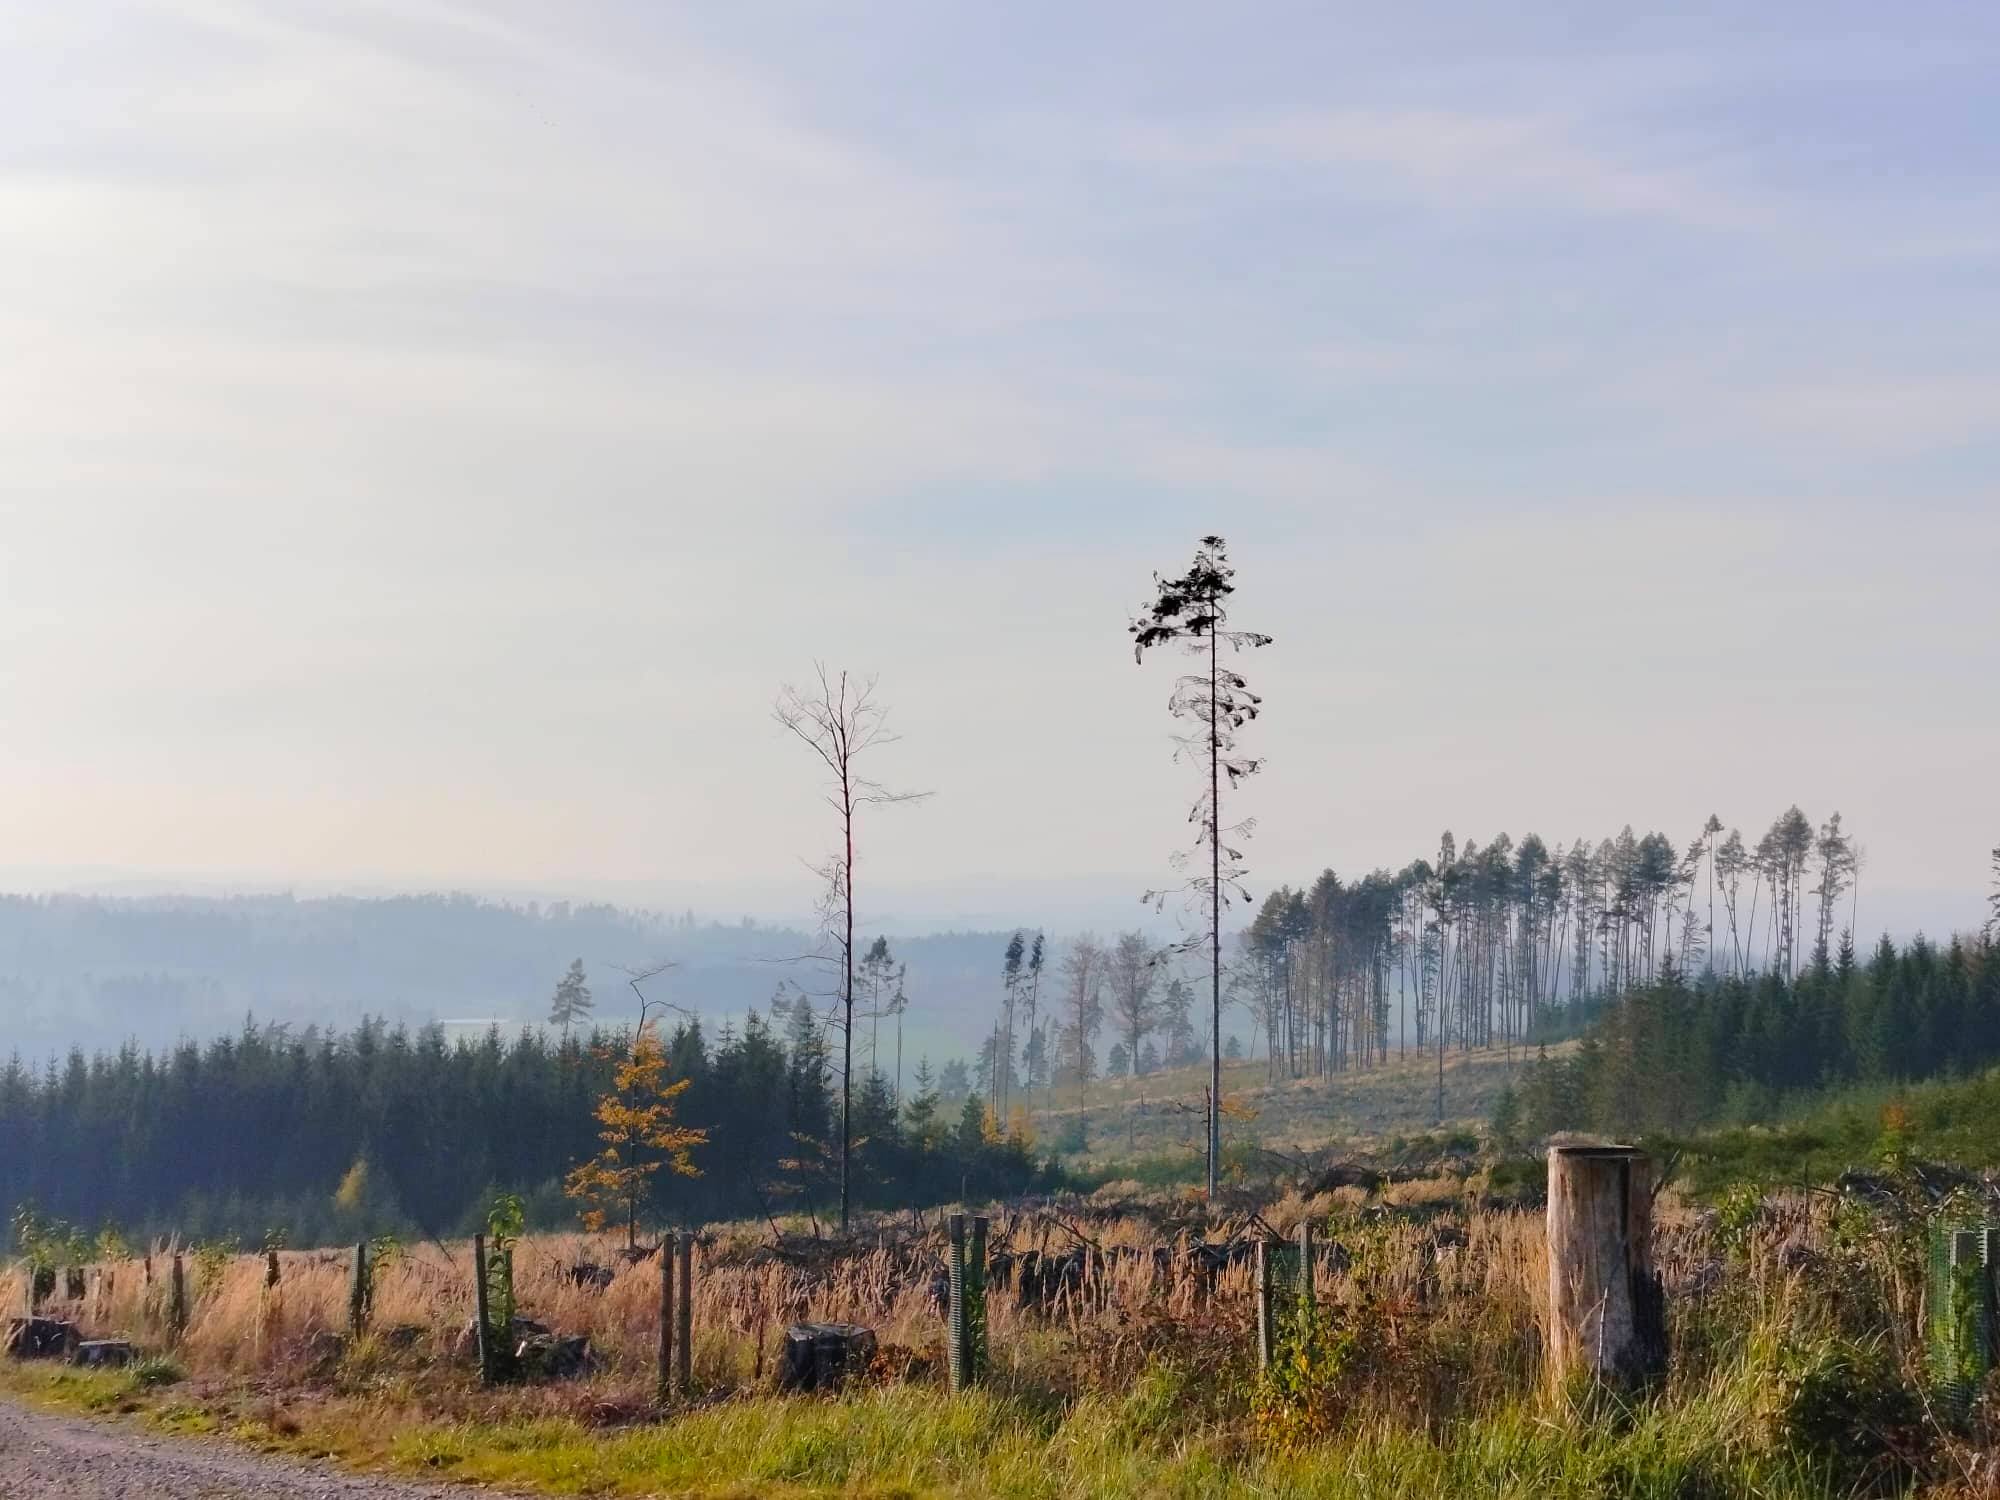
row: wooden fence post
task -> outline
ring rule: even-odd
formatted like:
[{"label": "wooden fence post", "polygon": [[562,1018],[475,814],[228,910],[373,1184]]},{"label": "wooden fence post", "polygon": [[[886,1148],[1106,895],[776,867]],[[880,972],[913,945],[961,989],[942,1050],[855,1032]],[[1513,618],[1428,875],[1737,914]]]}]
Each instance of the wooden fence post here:
[{"label": "wooden fence post", "polygon": [[361,1241],[356,1244],[351,1275],[349,1315],[350,1337],[358,1340],[365,1330],[372,1301],[372,1269],[367,1242]]},{"label": "wooden fence post", "polygon": [[947,1333],[948,1374],[950,1389],[955,1392],[963,1390],[971,1380],[966,1322],[966,1216],[960,1212],[950,1215],[947,1266],[948,1282]]},{"label": "wooden fence post", "polygon": [[171,1270],[169,1327],[171,1340],[178,1341],[185,1331],[188,1319],[183,1258],[177,1250],[172,1257]]},{"label": "wooden fence post", "polygon": [[1298,1299],[1302,1305],[1309,1306],[1316,1301],[1316,1281],[1314,1257],[1314,1237],[1311,1220],[1301,1221],[1299,1228],[1299,1264]]},{"label": "wooden fence post", "polygon": [[656,1398],[661,1405],[668,1404],[673,1393],[673,1363],[675,1316],[674,1285],[677,1273],[675,1236],[671,1231],[662,1236],[660,1252],[659,1322],[657,1338],[657,1361]]},{"label": "wooden fence post", "polygon": [[489,1321],[489,1300],[484,1235],[476,1232],[473,1238],[473,1256],[475,1276],[475,1317],[476,1347],[481,1381],[484,1385],[492,1383],[494,1370],[492,1332]]},{"label": "wooden fence post", "polygon": [[680,1256],[678,1273],[677,1332],[675,1351],[676,1383],[684,1395],[692,1391],[692,1266],[696,1235],[690,1230],[680,1235]]},{"label": "wooden fence post", "polygon": [[1663,1290],[1651,1260],[1652,1169],[1650,1159],[1637,1148],[1617,1146],[1559,1146],[1550,1148],[1548,1164],[1547,1250],[1550,1281],[1545,1360],[1551,1381],[1560,1384],[1578,1370],[1607,1383],[1630,1385],[1665,1371],[1667,1360]]},{"label": "wooden fence post", "polygon": [[1274,1360],[1276,1343],[1274,1253],[1278,1246],[1266,1235],[1255,1243],[1254,1277],[1258,1366],[1261,1372],[1269,1370]]}]

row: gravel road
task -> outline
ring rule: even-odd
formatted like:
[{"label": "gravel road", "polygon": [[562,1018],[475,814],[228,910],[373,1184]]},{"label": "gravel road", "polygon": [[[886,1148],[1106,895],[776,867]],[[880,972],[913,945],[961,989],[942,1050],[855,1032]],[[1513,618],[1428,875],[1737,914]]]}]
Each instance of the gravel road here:
[{"label": "gravel road", "polygon": [[249,1453],[208,1441],[152,1437],[129,1425],[41,1414],[0,1399],[0,1496],[8,1500],[442,1500],[472,1494],[474,1490],[346,1475],[330,1468]]}]

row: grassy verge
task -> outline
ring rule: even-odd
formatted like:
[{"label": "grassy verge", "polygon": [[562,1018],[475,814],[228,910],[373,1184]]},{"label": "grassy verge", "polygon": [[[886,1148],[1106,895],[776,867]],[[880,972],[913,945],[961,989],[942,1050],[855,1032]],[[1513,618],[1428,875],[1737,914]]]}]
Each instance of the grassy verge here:
[{"label": "grassy verge", "polygon": [[44,1407],[87,1413],[126,1412],[167,1433],[217,1433],[268,1451],[331,1456],[355,1468],[564,1494],[744,1497],[963,1495],[1037,1500],[1076,1496],[1422,1497],[1471,1494],[1544,1500],[1614,1496],[1820,1496],[1839,1491],[1808,1457],[1758,1435],[1740,1376],[1624,1411],[1577,1413],[1552,1400],[1511,1403],[1435,1433],[1388,1418],[1359,1420],[1308,1446],[1287,1450],[1260,1443],[1240,1401],[1202,1386],[1193,1372],[1160,1365],[1122,1396],[1058,1400],[1038,1390],[991,1389],[954,1397],[909,1385],[864,1391],[839,1400],[758,1398],[695,1408],[664,1422],[599,1428],[584,1418],[492,1410],[449,1418],[423,1412],[398,1390],[277,1400],[250,1388],[145,1387],[123,1373],[87,1373],[13,1366],[0,1373],[0,1388]]}]

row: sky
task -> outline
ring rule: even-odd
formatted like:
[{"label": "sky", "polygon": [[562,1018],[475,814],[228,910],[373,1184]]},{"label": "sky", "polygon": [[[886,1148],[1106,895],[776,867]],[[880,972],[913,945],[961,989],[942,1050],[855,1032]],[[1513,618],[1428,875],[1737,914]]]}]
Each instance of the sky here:
[{"label": "sky", "polygon": [[935,796],[869,819],[859,880],[864,915],[1037,921],[1130,908],[1184,838],[1192,772],[1171,762],[1168,660],[1135,666],[1124,630],[1151,582],[1219,530],[1239,568],[1238,622],[1276,637],[1244,667],[1267,702],[1245,745],[1268,763],[1241,795],[1253,888],[1408,862],[1440,834],[1602,838],[1628,823],[1688,842],[1711,811],[1753,836],[1794,800],[1817,822],[1837,809],[1864,846],[1862,925],[1971,925],[2000,828],[2000,12],[1972,5],[1529,6],[787,3],[0,3],[0,851],[0,881],[17,889],[126,882],[550,891],[793,914],[831,834],[811,764],[770,718],[773,697],[820,661],[878,677],[902,739],[879,753],[881,778]]}]

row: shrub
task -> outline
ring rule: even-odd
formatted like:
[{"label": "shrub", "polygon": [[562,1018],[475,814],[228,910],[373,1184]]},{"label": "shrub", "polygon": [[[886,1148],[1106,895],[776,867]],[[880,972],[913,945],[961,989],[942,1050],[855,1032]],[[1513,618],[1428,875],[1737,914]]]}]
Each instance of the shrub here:
[{"label": "shrub", "polygon": [[150,1356],[134,1363],[127,1374],[133,1388],[146,1389],[163,1387],[179,1383],[186,1378],[185,1372],[178,1364],[163,1356]]},{"label": "shrub", "polygon": [[1917,1395],[1902,1377],[1889,1350],[1882,1343],[1835,1339],[1785,1349],[1775,1379],[1774,1436],[1782,1445],[1826,1464],[1832,1486],[1843,1493],[1884,1493],[1904,1488],[1930,1455],[1934,1441]]},{"label": "shrub", "polygon": [[1346,1376],[1360,1344],[1352,1329],[1336,1321],[1336,1312],[1316,1303],[1303,1301],[1280,1315],[1272,1363],[1260,1381],[1254,1416],[1260,1432],[1275,1445],[1289,1449],[1326,1436],[1335,1427],[1348,1394]]}]

